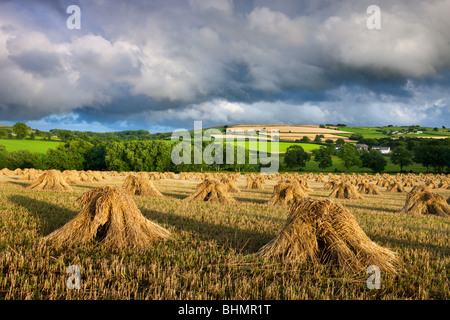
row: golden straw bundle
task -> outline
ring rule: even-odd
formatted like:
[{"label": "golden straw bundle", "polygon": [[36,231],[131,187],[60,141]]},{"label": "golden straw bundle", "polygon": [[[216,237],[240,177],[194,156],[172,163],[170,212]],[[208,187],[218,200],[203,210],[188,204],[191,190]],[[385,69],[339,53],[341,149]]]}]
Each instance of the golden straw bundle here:
[{"label": "golden straw bundle", "polygon": [[145,218],[135,204],[132,198],[120,187],[112,187],[106,186],[89,191],[83,194],[77,201],[84,206],[77,216],[59,229],[53,232],[43,239],[46,241],[51,241],[63,245],[69,245],[94,241],[102,243],[106,248],[147,248],[154,242],[159,240],[169,238],[170,232],[157,224],[152,222]]},{"label": "golden straw bundle", "polygon": [[382,270],[388,272],[395,272],[396,266],[396,253],[382,247],[371,241],[360,227],[352,214],[343,205],[327,200],[316,200],[307,198],[300,201],[295,201],[291,204],[285,225],[281,232],[271,241],[264,246],[257,252],[257,256],[265,258],[282,258],[285,262],[296,263],[310,262],[316,264],[336,265],[343,268],[358,271],[366,270],[369,265],[376,265]]}]

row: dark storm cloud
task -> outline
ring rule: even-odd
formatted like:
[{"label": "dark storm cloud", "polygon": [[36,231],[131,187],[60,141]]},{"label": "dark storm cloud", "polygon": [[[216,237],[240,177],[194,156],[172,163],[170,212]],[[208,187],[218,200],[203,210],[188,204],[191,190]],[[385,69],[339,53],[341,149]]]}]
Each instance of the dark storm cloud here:
[{"label": "dark storm cloud", "polygon": [[[372,1],[291,0],[279,1],[254,0],[232,1],[223,0],[151,1],[62,1],[0,1],[0,100],[1,120],[36,119],[55,114],[76,114],[66,122],[80,121],[97,122],[135,126],[147,124],[167,127],[192,126],[192,120],[203,120],[211,124],[263,122],[297,123],[346,122],[357,124],[386,124],[382,121],[402,123],[416,119],[425,123],[449,122],[448,79],[450,68],[450,23],[448,17],[450,1],[380,1],[382,16],[382,30],[370,30],[366,28],[367,8]],[[82,30],[68,30],[65,25],[67,5],[79,4],[82,14]]]},{"label": "dark storm cloud", "polygon": [[17,64],[23,71],[28,72],[43,77],[48,77],[57,75],[63,70],[61,65],[59,59],[58,55],[50,52],[44,52],[37,50],[32,50],[24,52],[17,55],[12,55],[8,57]]}]

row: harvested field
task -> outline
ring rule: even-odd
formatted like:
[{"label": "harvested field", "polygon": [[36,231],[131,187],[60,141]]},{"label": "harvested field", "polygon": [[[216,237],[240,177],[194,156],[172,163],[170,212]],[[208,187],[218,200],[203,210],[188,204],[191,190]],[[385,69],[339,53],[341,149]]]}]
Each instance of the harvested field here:
[{"label": "harvested field", "polygon": [[[83,206],[75,201],[85,192],[104,186],[121,187],[129,174],[107,174],[105,181],[80,182],[71,186],[72,190],[63,192],[48,190],[34,191],[26,188],[34,182],[25,180],[21,174],[0,175],[0,234],[2,250],[0,256],[0,294],[3,299],[255,299],[450,299],[450,292],[447,271],[450,260],[449,240],[450,236],[449,218],[436,215],[414,215],[399,212],[405,205],[407,194],[414,187],[405,185],[405,192],[389,192],[379,187],[380,195],[364,194],[364,199],[328,199],[345,207],[369,239],[379,246],[395,252],[399,266],[396,274],[382,273],[381,290],[369,290],[366,286],[367,273],[363,270],[349,270],[338,265],[317,263],[309,259],[288,264],[276,260],[269,262],[255,254],[279,234],[288,220],[289,207],[285,206],[271,206],[267,204],[279,179],[267,178],[261,189],[246,189],[247,179],[243,174],[234,182],[241,192],[232,194],[236,202],[228,203],[214,203],[183,200],[196,192],[201,180],[179,180],[178,174],[151,182],[165,196],[153,198],[130,195],[144,217],[169,231],[171,236],[163,241],[157,241],[144,248],[127,247],[119,251],[107,248],[100,242],[74,243],[62,248],[41,241],[44,237],[61,228],[78,215]],[[316,182],[317,175],[301,175],[309,184],[308,198],[327,201],[330,190],[324,190],[324,184],[332,177],[339,180],[342,176],[324,175],[325,182]],[[82,278],[80,290],[66,290],[67,268],[71,265],[79,266]],[[450,189],[439,188],[432,191],[448,200]],[[416,185],[425,185],[425,179],[417,179]],[[219,181],[222,176],[214,174],[212,179]]]}]

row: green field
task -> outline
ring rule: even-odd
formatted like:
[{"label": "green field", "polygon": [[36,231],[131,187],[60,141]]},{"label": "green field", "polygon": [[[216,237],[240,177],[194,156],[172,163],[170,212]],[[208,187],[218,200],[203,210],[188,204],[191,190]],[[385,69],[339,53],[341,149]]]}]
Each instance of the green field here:
[{"label": "green field", "polygon": [[350,137],[354,133],[363,135],[364,138],[376,138],[374,139],[383,138],[388,138],[386,137],[394,138],[402,136],[409,137],[418,137],[441,136],[450,136],[450,130],[446,129],[438,128],[436,131],[432,128],[415,128],[423,132],[419,134],[395,134],[391,135],[383,134],[383,130],[394,131],[408,130],[408,127],[339,127],[338,129],[341,131],[351,132],[351,134],[347,133],[336,133],[339,135]]},{"label": "green field", "polygon": [[21,150],[27,150],[33,153],[38,153],[45,154],[48,149],[55,149],[62,143],[59,141],[53,141],[31,140],[25,140],[5,139],[1,139],[0,144],[5,146],[7,151],[10,152]]},{"label": "green field", "polygon": [[390,137],[387,135],[382,133],[383,128],[369,127],[340,127],[339,130],[341,131],[352,132],[352,134],[344,133],[336,133],[336,134],[344,136],[349,137],[354,133],[356,134],[360,134],[364,136],[364,138],[383,138]]},{"label": "green field", "polygon": [[[320,148],[322,145],[310,143],[304,143],[284,142],[279,142],[278,149],[279,147],[279,153],[285,153],[288,148],[293,145],[300,145],[305,151],[309,152]],[[256,145],[254,143],[250,144],[249,141],[246,141],[246,148],[250,150],[250,151],[269,152],[273,149],[271,147],[272,143],[271,142],[265,143],[264,142]],[[236,146],[237,142],[235,142]]]},{"label": "green field", "polygon": [[[311,143],[307,143],[285,142],[279,142],[278,151],[280,153],[285,153],[287,149],[288,148],[293,145],[300,145],[305,151],[310,152],[316,149],[319,149],[322,145]],[[254,144],[255,143],[250,144],[248,140],[246,140],[245,143],[245,148],[249,150],[250,151],[269,152],[272,150],[271,146],[271,142]],[[175,141],[167,140],[163,140],[172,144],[176,142]],[[237,141],[234,141],[234,145],[237,145]]]}]

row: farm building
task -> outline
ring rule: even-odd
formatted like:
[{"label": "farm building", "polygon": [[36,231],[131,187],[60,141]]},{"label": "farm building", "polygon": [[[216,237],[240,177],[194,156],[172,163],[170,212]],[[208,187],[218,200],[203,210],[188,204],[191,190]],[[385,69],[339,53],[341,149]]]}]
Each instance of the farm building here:
[{"label": "farm building", "polygon": [[373,150],[377,150],[381,152],[383,154],[387,154],[391,153],[390,147],[374,146],[372,148]]},{"label": "farm building", "polygon": [[355,145],[357,149],[357,150],[368,151],[369,146],[365,144],[357,144]]}]

